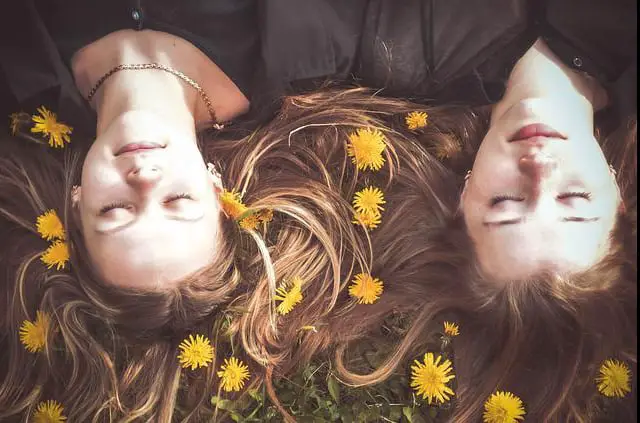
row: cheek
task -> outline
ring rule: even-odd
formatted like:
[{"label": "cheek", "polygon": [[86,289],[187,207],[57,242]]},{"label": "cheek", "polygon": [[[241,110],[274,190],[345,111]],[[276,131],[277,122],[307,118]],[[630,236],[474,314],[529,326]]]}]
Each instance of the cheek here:
[{"label": "cheek", "polygon": [[487,181],[498,176],[504,177],[517,172],[517,163],[507,152],[497,146],[490,144],[490,141],[486,141],[486,144],[481,145],[475,158],[472,169],[472,178],[479,178]]},{"label": "cheek", "polygon": [[170,177],[174,183],[183,187],[183,189],[198,190],[209,189],[212,184],[212,180],[203,159],[197,151],[194,155],[192,151],[185,155],[186,152],[177,156],[172,157],[171,161],[166,164],[170,168]]},{"label": "cheek", "polygon": [[622,202],[617,186],[612,184],[602,190],[604,191],[596,194],[599,198],[596,205],[596,214],[602,217],[603,224],[613,227],[617,215]]},{"label": "cheek", "polygon": [[479,163],[474,167],[465,184],[465,190],[467,193],[467,197],[472,199],[476,202],[483,202],[488,201],[488,197],[498,195],[517,194],[519,190],[518,186],[519,174],[518,170],[508,159],[504,158],[496,160],[492,158],[487,158],[486,160]]},{"label": "cheek", "polygon": [[115,168],[99,163],[91,164],[83,173],[81,181],[82,186],[85,191],[89,190],[93,191],[95,190],[108,191],[114,186],[118,185],[122,180],[122,178]]},{"label": "cheek", "polygon": [[96,186],[102,187],[105,185],[113,184],[121,178],[118,174],[117,170],[110,161],[104,157],[98,146],[93,146],[86,157],[82,168],[81,183],[83,187]]}]

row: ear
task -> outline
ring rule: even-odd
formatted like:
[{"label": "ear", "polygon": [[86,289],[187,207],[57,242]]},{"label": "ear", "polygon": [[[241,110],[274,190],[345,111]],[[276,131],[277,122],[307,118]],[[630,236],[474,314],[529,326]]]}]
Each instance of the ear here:
[{"label": "ear", "polygon": [[71,199],[72,205],[74,209],[78,209],[81,196],[81,187],[76,185],[75,184],[72,188],[71,193]]},{"label": "ear", "polygon": [[76,221],[81,221],[80,208],[81,190],[80,186],[74,185],[71,191],[71,212],[73,216]]}]

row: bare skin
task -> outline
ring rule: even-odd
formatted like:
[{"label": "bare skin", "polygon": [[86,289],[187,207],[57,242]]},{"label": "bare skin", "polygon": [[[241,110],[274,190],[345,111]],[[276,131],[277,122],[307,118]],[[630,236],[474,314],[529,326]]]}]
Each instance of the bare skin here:
[{"label": "bare skin", "polygon": [[[92,145],[83,165],[81,186],[74,196],[89,254],[99,274],[109,283],[119,286],[151,290],[166,289],[182,278],[204,267],[214,259],[219,241],[221,215],[217,194],[221,188],[221,181],[209,173],[196,144],[196,125],[210,120],[208,109],[195,89],[174,75],[158,70],[125,70],[114,74],[106,80],[91,102],[98,115],[96,140]],[[110,34],[78,51],[73,58],[72,67],[77,86],[85,96],[102,75],[119,64],[159,63],[180,71],[199,83],[211,99],[219,122],[229,120],[247,110],[249,102],[231,80],[202,52],[184,39],[162,32],[125,30]],[[137,145],[146,147],[124,151]]]},{"label": "bare skin", "polygon": [[[480,147],[469,179],[462,194],[462,208],[468,230],[474,242],[479,263],[484,273],[497,280],[522,280],[546,271],[564,274],[585,270],[596,263],[606,254],[620,201],[616,182],[594,134],[594,112],[607,104],[607,94],[594,79],[570,69],[559,61],[542,41],[538,40],[513,68],[503,99],[493,107],[490,128]],[[518,131],[531,126],[545,126],[552,133],[517,140]]]}]

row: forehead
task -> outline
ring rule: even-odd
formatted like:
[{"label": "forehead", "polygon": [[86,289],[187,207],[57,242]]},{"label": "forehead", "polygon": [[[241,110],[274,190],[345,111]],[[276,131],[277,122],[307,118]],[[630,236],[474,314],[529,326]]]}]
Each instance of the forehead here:
[{"label": "forehead", "polygon": [[594,222],[554,222],[542,224],[535,222],[529,222],[492,228],[479,227],[471,233],[480,266],[487,273],[500,279],[521,279],[545,271],[568,273],[585,270],[599,261],[604,255],[609,242],[609,228],[603,220]]}]

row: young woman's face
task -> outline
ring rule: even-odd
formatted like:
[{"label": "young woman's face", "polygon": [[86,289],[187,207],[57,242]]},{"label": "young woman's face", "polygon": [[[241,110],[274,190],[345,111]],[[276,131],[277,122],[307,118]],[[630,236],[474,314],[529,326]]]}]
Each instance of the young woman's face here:
[{"label": "young woman's face", "polygon": [[613,228],[620,200],[616,182],[593,132],[592,122],[577,121],[570,113],[555,110],[543,101],[527,100],[516,104],[501,115],[492,119],[491,126],[480,147],[471,173],[462,196],[462,209],[467,227],[475,247],[480,266],[485,273],[497,279],[522,279],[542,271],[571,272],[583,270],[596,263],[607,251],[610,232]]},{"label": "young woman's face", "polygon": [[204,267],[214,259],[220,228],[220,208],[216,191],[219,186],[209,173],[195,142],[195,133],[185,134],[164,123],[155,116],[141,111],[135,111],[120,116],[95,140],[83,165],[81,186],[76,205],[82,221],[82,228],[89,255],[99,274],[109,283],[120,286],[148,289],[159,289]]}]

